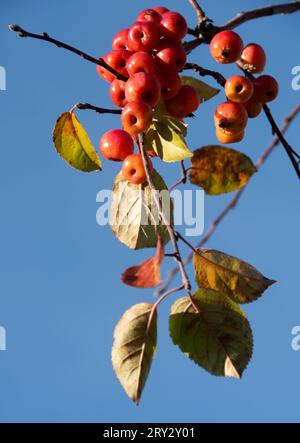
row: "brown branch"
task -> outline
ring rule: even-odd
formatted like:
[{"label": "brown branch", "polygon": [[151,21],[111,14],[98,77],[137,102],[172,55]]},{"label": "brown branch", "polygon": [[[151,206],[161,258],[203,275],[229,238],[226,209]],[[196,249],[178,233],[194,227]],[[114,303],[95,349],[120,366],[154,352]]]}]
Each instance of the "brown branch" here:
[{"label": "brown branch", "polygon": [[100,114],[115,114],[120,115],[122,111],[117,109],[112,109],[102,108],[92,105],[88,103],[78,103],[70,110],[72,111],[76,109],[83,110],[92,110]]},{"label": "brown branch", "polygon": [[215,26],[211,24],[209,19],[207,19],[200,24],[195,30],[198,34],[195,39],[185,43],[185,48],[188,54],[200,45],[204,43],[208,44],[215,35],[220,32],[224,30],[234,29],[244,23],[251,20],[264,17],[271,16],[279,14],[290,14],[295,12],[300,11],[300,1],[295,1],[293,2],[265,7],[239,13],[233,18],[224,24],[220,26]]},{"label": "brown branch", "polygon": [[184,161],[181,161],[180,163],[182,174],[181,178],[174,184],[173,185],[169,187],[169,192],[170,192],[175,189],[175,188],[181,184],[185,184],[187,180],[187,174],[188,170],[185,168]]},{"label": "brown branch", "polygon": [[198,22],[199,25],[207,19],[205,12],[203,10],[199,4],[197,0],[189,0],[189,1],[191,5],[195,11],[197,16]]},{"label": "brown branch", "polygon": [[201,76],[203,77],[205,76],[209,76],[213,78],[217,81],[217,83],[223,87],[225,86],[226,80],[222,74],[218,72],[204,68],[194,63],[186,63],[183,69],[184,70],[192,70],[197,73]]},{"label": "brown branch", "polygon": [[74,47],[67,44],[56,39],[50,37],[47,33],[39,34],[35,34],[27,31],[22,28],[16,24],[12,24],[8,26],[10,30],[17,33],[19,36],[24,38],[27,37],[45,41],[53,44],[60,48],[63,48],[78,55],[84,59],[91,62],[104,68],[114,75],[118,79],[126,81],[127,79],[122,75],[109,66],[102,58],[98,59],[95,58]]},{"label": "brown branch", "polygon": [[274,5],[240,13],[223,25],[219,27],[219,31],[233,29],[248,21],[259,18],[281,14],[290,14],[296,12],[300,10],[300,1],[295,1],[289,3]]},{"label": "brown branch", "polygon": [[[220,224],[232,209],[235,208],[239,200],[247,185],[244,186],[244,187],[238,190],[230,201],[213,221],[197,245],[197,249],[203,247],[210,239]],[[258,159],[255,165],[258,171],[281,141],[278,136],[276,136],[271,143]],[[280,133],[285,134],[292,122],[297,117],[300,112],[300,104],[294,108],[291,112],[284,120]],[[178,269],[174,267],[169,273],[164,283],[156,292],[157,295],[163,293],[168,287],[177,273],[178,273]],[[193,257],[193,252],[190,252],[183,262],[185,266],[189,264]]]},{"label": "brown branch", "polygon": [[173,247],[174,253],[174,259],[177,264],[178,270],[180,273],[182,278],[182,282],[187,296],[189,297],[194,308],[195,312],[199,313],[199,310],[193,299],[191,288],[191,284],[184,265],[180,251],[178,245],[177,238],[174,227],[168,217],[165,213],[162,203],[157,193],[152,177],[149,166],[148,156],[144,148],[144,138],[142,134],[138,134],[138,145],[142,156],[144,169],[145,169],[147,180],[151,190],[152,196],[156,205],[162,222],[166,227]]}]

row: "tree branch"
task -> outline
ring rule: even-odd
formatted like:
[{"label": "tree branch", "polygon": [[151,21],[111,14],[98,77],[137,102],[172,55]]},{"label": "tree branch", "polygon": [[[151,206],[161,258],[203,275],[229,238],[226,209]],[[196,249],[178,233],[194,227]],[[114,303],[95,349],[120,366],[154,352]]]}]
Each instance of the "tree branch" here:
[{"label": "tree branch", "polygon": [[67,44],[56,39],[52,38],[45,32],[42,34],[35,34],[27,31],[22,28],[16,24],[12,24],[8,26],[10,30],[17,33],[19,36],[24,38],[27,37],[45,41],[53,44],[60,48],[63,48],[78,55],[84,59],[91,62],[104,68],[114,75],[117,78],[121,80],[126,81],[127,79],[122,75],[109,66],[102,58],[98,59],[95,58],[74,47]]},{"label": "tree branch", "polygon": [[186,64],[183,69],[184,70],[192,70],[197,73],[201,76],[203,77],[205,76],[209,76],[213,78],[217,81],[217,83],[223,87],[225,86],[226,80],[222,74],[218,72],[207,69],[202,67],[197,64],[193,63],[186,63]]},{"label": "tree branch", "polygon": [[194,308],[196,313],[199,313],[199,309],[193,299],[191,291],[191,284],[184,265],[178,245],[177,241],[177,237],[173,226],[169,218],[165,213],[162,203],[157,193],[151,174],[149,166],[148,157],[146,152],[144,148],[144,139],[142,134],[138,134],[138,145],[142,156],[144,169],[145,169],[147,180],[151,190],[152,196],[156,205],[161,219],[163,224],[165,225],[170,237],[174,252],[174,259],[176,262],[180,273],[182,278],[182,282],[187,296],[189,297]]},{"label": "tree branch", "polygon": [[[293,2],[265,7],[239,13],[233,18],[224,24],[220,26],[214,26],[208,18],[200,24],[195,30],[198,33],[195,39],[185,43],[185,48],[188,54],[189,53],[200,45],[204,43],[208,44],[215,35],[220,32],[226,30],[230,30],[234,29],[244,23],[251,20],[264,17],[271,16],[278,14],[290,14],[295,12],[300,11],[300,1],[295,1]],[[198,12],[197,15],[198,18]]]},{"label": "tree branch", "polygon": [[92,110],[100,114],[116,114],[120,115],[122,111],[117,109],[112,109],[102,108],[92,105],[88,103],[76,103],[71,110],[72,111],[76,109],[83,110]]},{"label": "tree branch", "polygon": [[[232,209],[235,208],[238,203],[240,198],[249,182],[244,187],[238,190],[230,201],[213,221],[197,245],[197,249],[203,247],[210,239],[220,224],[225,218]],[[276,136],[271,143],[258,159],[255,165],[258,171],[281,141],[278,136]],[[284,120],[280,133],[285,134],[292,122],[297,117],[300,112],[300,104],[298,104]],[[178,269],[174,267],[169,273],[164,283],[156,292],[157,295],[163,293],[169,286],[176,274],[178,273]],[[190,252],[183,262],[185,266],[189,264],[193,257],[193,252]]]},{"label": "tree branch", "polygon": [[199,4],[197,0],[189,0],[189,1],[191,5],[195,11],[197,16],[198,22],[199,25],[207,19],[205,12],[203,10]]}]

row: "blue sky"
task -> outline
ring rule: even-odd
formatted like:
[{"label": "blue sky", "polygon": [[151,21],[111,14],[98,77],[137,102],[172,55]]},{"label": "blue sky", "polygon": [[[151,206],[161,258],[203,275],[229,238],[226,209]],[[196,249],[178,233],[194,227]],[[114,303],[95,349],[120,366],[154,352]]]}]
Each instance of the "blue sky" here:
[{"label": "blue sky", "polygon": [[[110,106],[107,84],[98,78],[94,66],[76,56],[42,42],[19,38],[7,30],[8,23],[17,23],[34,32],[45,31],[96,56],[109,52],[112,35],[134,21],[139,10],[155,4],[138,0],[106,2],[91,0],[37,1],[3,0],[1,9],[0,28],[1,53],[0,63],[7,71],[7,91],[0,91],[1,148],[0,177],[1,218],[0,323],[7,330],[7,351],[0,353],[0,422],[77,422],[208,422],[299,421],[299,381],[300,353],[291,349],[291,328],[300,324],[298,235],[300,218],[299,203],[299,184],[283,150],[280,146],[249,186],[237,208],[226,219],[208,245],[244,259],[278,282],[257,302],[245,307],[253,329],[255,346],[253,358],[241,381],[213,377],[192,363],[173,346],[168,335],[169,300],[160,308],[158,350],[140,407],[134,406],[125,395],[111,368],[110,353],[114,326],[125,309],[139,301],[153,301],[152,291],[140,291],[124,286],[119,279],[120,272],[150,255],[148,250],[135,253],[116,241],[108,227],[100,228],[96,223],[96,193],[102,189],[110,189],[119,165],[104,162],[103,173],[86,174],[73,170],[60,160],[52,146],[51,131],[56,118],[78,101],[87,101],[100,106]],[[275,75],[280,82],[280,97],[271,107],[278,122],[300,101],[300,93],[291,88],[291,68],[299,63],[295,42],[299,41],[299,15],[266,18],[241,26],[239,31],[245,42],[257,41],[265,47],[268,54],[267,73]],[[191,122],[188,140],[191,149],[215,142],[212,112],[222,99],[221,95],[200,108],[197,119]],[[246,139],[237,146],[255,160],[271,140],[270,128],[262,116],[249,124]],[[204,9],[219,25],[239,11],[266,5],[271,1],[203,1]],[[82,111],[78,116],[84,123],[95,146],[103,132],[120,125],[115,116],[99,116],[89,111]],[[207,197],[205,201],[205,226],[232,196]],[[192,27],[195,23],[195,17],[188,1],[167,1],[163,4],[183,13]],[[209,68],[218,68],[204,45],[193,53],[189,59]],[[158,167],[170,184],[179,176],[178,165],[163,165]],[[288,140],[299,151],[299,118],[288,132]],[[236,72],[232,67],[224,67],[224,76]]]}]

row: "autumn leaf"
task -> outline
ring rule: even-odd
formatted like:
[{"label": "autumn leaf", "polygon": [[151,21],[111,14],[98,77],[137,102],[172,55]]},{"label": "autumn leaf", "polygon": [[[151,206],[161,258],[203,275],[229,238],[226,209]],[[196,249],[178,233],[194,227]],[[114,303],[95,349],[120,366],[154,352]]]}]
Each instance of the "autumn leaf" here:
[{"label": "autumn leaf", "polygon": [[195,151],[191,160],[191,167],[189,175],[191,183],[199,186],[203,188],[207,194],[216,195],[234,191],[244,186],[256,170],[256,168],[250,158],[240,152],[227,147],[217,146],[206,146]]},{"label": "autumn leaf", "polygon": [[138,288],[152,288],[157,286],[161,284],[160,266],[164,257],[164,246],[162,242],[160,237],[158,237],[157,244],[157,248],[155,256],[148,259],[136,266],[131,267],[126,270],[121,276],[122,282],[130,286]]},{"label": "autumn leaf", "polygon": [[252,356],[253,340],[250,326],[245,314],[241,308],[229,298],[212,290],[206,289],[200,289],[193,294],[194,301],[199,309],[199,313],[196,313],[188,297],[181,298],[174,303],[171,309],[169,326],[171,338],[184,354],[207,371],[216,376],[222,376],[240,378]]},{"label": "autumn leaf", "polygon": [[[112,204],[110,210],[109,222],[113,232],[118,239],[132,249],[138,249],[150,247],[156,247],[158,235],[160,238],[165,245],[169,240],[169,236],[167,228],[163,223],[158,213],[157,207],[150,187],[147,182],[140,185],[135,185],[125,180],[121,171],[117,176],[114,182]],[[168,220],[172,221],[173,217],[173,206],[168,189],[160,175],[153,169],[152,176],[153,182],[164,209],[164,212]]]},{"label": "autumn leaf", "polygon": [[266,289],[276,282],[265,277],[254,267],[242,260],[219,251],[210,249],[198,249],[198,253],[194,253],[194,266],[196,278],[199,287],[212,289],[229,297],[238,303],[248,303],[254,301],[261,296]]},{"label": "autumn leaf", "polygon": [[133,306],[124,313],[117,325],[114,332],[114,341],[112,349],[112,362],[114,370],[119,380],[127,394],[135,403],[139,403],[151,366],[157,343],[157,313],[155,309],[153,312],[153,304],[141,303]]},{"label": "autumn leaf", "polygon": [[86,172],[101,170],[101,161],[88,136],[85,130],[73,112],[65,112],[58,118],[53,131],[53,142],[57,151],[64,160],[71,166],[76,169]]}]

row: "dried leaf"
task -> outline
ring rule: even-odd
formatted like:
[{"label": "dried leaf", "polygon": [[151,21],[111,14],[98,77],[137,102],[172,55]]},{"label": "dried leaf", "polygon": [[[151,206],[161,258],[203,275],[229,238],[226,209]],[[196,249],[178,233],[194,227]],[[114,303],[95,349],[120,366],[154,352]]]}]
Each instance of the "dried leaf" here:
[{"label": "dried leaf", "polygon": [[[164,245],[169,241],[169,235],[166,227],[162,222],[160,217],[150,188],[148,184],[136,185],[130,183],[124,179],[122,173],[119,173],[115,180],[113,191],[113,197],[110,212],[110,225],[116,237],[123,243],[133,249],[138,249],[150,247],[156,247],[158,235],[161,238]],[[153,169],[152,177],[155,187],[159,192],[159,197],[165,210],[165,214],[171,222],[173,218],[173,207],[168,189],[160,175]]]},{"label": "dried leaf", "polygon": [[154,305],[146,303],[141,303],[133,306],[125,312],[116,326],[114,334],[114,341],[112,349],[112,362],[114,370],[119,380],[127,394],[135,403],[139,403],[151,366],[157,343],[157,312],[152,309]]},{"label": "dried leaf", "polygon": [[157,248],[155,256],[150,258],[138,265],[128,268],[121,276],[121,280],[126,284],[138,288],[152,288],[157,286],[161,284],[160,266],[164,257],[164,247],[160,237],[158,237]]},{"label": "dried leaf", "polygon": [[194,254],[194,266],[197,284],[202,288],[209,288],[221,293],[229,297],[237,303],[248,303],[253,301],[260,297],[267,288],[276,281],[270,280],[262,275],[259,271],[249,264],[242,260],[219,251],[210,249],[199,249],[198,254]]},{"label": "dried leaf", "polygon": [[233,191],[243,187],[254,173],[256,172],[256,168],[250,158],[244,154],[233,149],[220,146],[206,146],[195,151],[191,160],[190,179],[191,183],[200,186],[205,190],[207,194],[216,195]]}]

